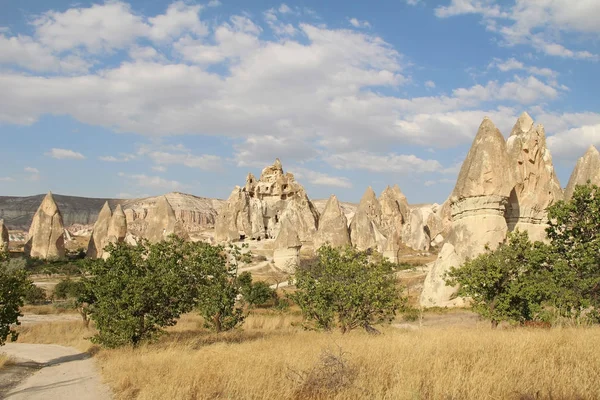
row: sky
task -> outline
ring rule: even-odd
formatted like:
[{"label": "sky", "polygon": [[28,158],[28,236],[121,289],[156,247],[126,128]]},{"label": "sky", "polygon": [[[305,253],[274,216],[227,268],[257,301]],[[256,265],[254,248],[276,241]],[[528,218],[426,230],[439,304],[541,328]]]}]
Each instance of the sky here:
[{"label": "sky", "polygon": [[176,191],[207,197],[227,198],[235,185],[243,185],[248,171],[256,175],[279,156],[285,170],[293,173],[312,198],[325,198],[334,193],[344,201],[358,201],[368,185],[378,192],[397,183],[412,203],[443,202],[452,190],[461,164],[483,118],[488,115],[506,137],[523,110],[544,126],[559,180],[564,188],[576,161],[591,144],[600,145],[600,0],[478,0],[270,1],[266,0],[144,1],[0,0],[0,195],[30,195],[47,192],[90,197],[142,197]]}]

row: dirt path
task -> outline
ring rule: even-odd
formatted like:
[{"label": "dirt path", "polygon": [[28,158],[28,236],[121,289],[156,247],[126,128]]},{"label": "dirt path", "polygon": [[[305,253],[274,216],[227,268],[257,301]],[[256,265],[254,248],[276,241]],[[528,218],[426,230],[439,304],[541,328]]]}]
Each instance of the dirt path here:
[{"label": "dirt path", "polygon": [[25,363],[33,371],[39,369],[15,387],[8,390],[8,393],[0,393],[3,399],[13,400],[108,400],[112,398],[109,387],[101,383],[97,369],[93,359],[86,353],[80,352],[73,348],[55,345],[9,343],[0,348],[0,352],[2,352],[16,359],[16,365],[8,368],[8,371]]}]

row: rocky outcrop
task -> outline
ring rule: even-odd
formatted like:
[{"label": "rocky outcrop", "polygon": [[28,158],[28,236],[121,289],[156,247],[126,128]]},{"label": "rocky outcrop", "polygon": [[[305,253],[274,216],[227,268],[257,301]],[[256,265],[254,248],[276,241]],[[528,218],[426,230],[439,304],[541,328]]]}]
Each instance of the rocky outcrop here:
[{"label": "rocky outcrop", "polygon": [[416,208],[411,210],[406,223],[402,229],[402,242],[407,246],[415,250],[422,251],[429,251],[431,240],[426,223],[426,216],[424,219],[424,214],[427,214],[423,208]]},{"label": "rocky outcrop", "polygon": [[424,307],[452,307],[464,305],[464,299],[455,297],[459,288],[446,285],[445,281],[446,275],[453,266],[457,268],[462,265],[463,261],[457,254],[453,245],[446,243],[439,254],[437,260],[433,263],[424,283],[420,298],[420,305]]},{"label": "rocky outcrop", "polygon": [[314,245],[315,249],[327,244],[331,245],[333,247],[344,247],[350,245],[351,243],[347,220],[345,215],[336,196],[332,195],[329,199],[323,211],[320,216],[318,230],[314,240]]},{"label": "rocky outcrop", "polygon": [[300,251],[302,244],[296,230],[294,228],[293,222],[284,216],[282,219],[278,235],[274,243],[274,248],[273,261],[276,267],[287,272],[293,273],[299,264],[300,258]]},{"label": "rocky outcrop", "polygon": [[387,186],[381,194],[378,200],[381,207],[381,229],[384,235],[389,236],[397,232],[401,231],[403,224],[407,223],[409,219],[410,209],[405,195],[401,191],[397,184],[393,187]]},{"label": "rocky outcrop", "polygon": [[351,242],[359,250],[365,250],[369,249],[381,251],[385,245],[386,237],[381,230],[381,226],[382,208],[372,188],[368,187],[360,201],[355,215],[350,224],[350,230]]},{"label": "rocky outcrop", "polygon": [[565,190],[565,200],[569,200],[572,198],[576,185],[585,185],[589,180],[591,184],[600,185],[600,154],[596,148],[592,144],[586,152],[583,157],[579,158],[571,175],[567,186]]},{"label": "rocky outcrop", "polygon": [[106,202],[99,213],[98,218],[95,224],[88,244],[88,248],[85,257],[94,259],[103,257],[104,249],[108,243],[107,239],[109,227],[112,217],[112,212],[108,202]]},{"label": "rocky outcrop", "polygon": [[145,228],[138,236],[146,239],[152,243],[156,243],[166,239],[171,235],[174,234],[185,239],[189,238],[187,231],[181,222],[177,220],[174,212],[169,202],[165,196],[158,196],[153,208],[149,210],[148,215],[145,220],[146,223]]},{"label": "rocky outcrop", "polygon": [[25,252],[28,256],[43,259],[55,259],[65,257],[64,234],[64,228],[62,216],[54,200],[51,191],[45,197],[34,216],[32,222],[29,232],[27,243],[25,245]]},{"label": "rocky outcrop", "polygon": [[4,219],[0,219],[0,251],[4,251],[8,250],[9,244],[9,233],[7,228],[4,223]]},{"label": "rocky outcrop", "polygon": [[466,259],[474,257],[483,252],[487,246],[493,249],[503,242],[508,230],[505,218],[505,210],[509,196],[514,186],[513,170],[504,137],[491,121],[486,117],[481,124],[468,154],[462,166],[454,189],[450,198],[451,215],[452,220],[447,240],[432,267],[425,281],[421,301],[422,306],[446,304],[451,299],[447,296],[451,292],[441,277],[450,267],[462,265]]},{"label": "rocky outcrop", "polygon": [[107,238],[107,243],[114,243],[123,242],[127,236],[128,230],[127,222],[126,217],[121,205],[117,205],[111,219],[108,227]]},{"label": "rocky outcrop", "polygon": [[318,227],[318,213],[301,185],[297,182],[291,173],[284,173],[281,163],[278,158],[273,165],[264,168],[258,181],[251,173],[247,177],[245,186],[235,188],[230,197],[220,210],[215,227],[215,239],[219,242],[238,240],[242,238],[263,239],[274,238],[278,236],[284,214],[296,228],[299,239],[306,244],[311,244]]},{"label": "rocky outcrop", "polygon": [[547,223],[547,208],[556,202],[563,199],[563,193],[553,167],[551,154],[547,148],[544,127],[540,125],[534,127],[534,121],[527,113],[523,113],[516,123],[507,142],[507,148],[514,169],[515,185],[510,195],[505,217],[510,231],[516,230],[527,231],[531,240],[545,240]]}]

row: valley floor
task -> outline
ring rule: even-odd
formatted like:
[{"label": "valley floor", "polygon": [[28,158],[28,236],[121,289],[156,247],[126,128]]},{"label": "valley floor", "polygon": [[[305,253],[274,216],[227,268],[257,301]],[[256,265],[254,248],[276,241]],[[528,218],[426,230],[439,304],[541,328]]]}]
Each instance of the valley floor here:
[{"label": "valley floor", "polygon": [[400,321],[382,329],[382,334],[373,336],[357,330],[346,334],[303,331],[297,314],[258,313],[249,317],[241,330],[216,335],[203,329],[201,319],[195,315],[186,315],[157,342],[134,349],[102,350],[92,347],[85,338],[94,334],[75,321],[33,324],[21,328],[20,342],[59,343],[93,353],[104,382],[110,386],[117,399],[417,399],[600,399],[600,350],[596,345],[600,340],[600,328],[594,327],[540,329],[508,327],[491,331],[488,322],[480,321],[467,310],[424,314],[422,321]]}]

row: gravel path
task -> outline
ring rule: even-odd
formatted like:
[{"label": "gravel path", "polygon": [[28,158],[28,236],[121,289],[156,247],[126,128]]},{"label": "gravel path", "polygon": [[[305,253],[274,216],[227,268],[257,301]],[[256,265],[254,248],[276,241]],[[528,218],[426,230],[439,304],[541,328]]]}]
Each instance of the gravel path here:
[{"label": "gravel path", "polygon": [[7,354],[16,360],[16,366],[25,363],[37,365],[40,369],[10,390],[3,398],[9,400],[110,400],[112,396],[109,388],[101,382],[94,360],[86,353],[80,352],[73,348],[56,345],[9,343],[0,348],[0,352]]}]

